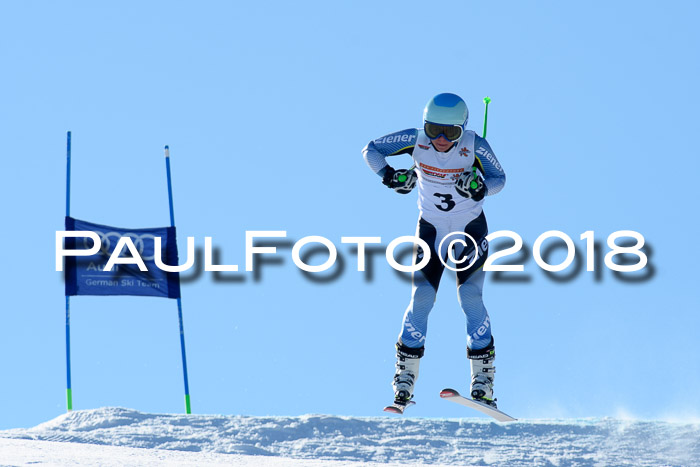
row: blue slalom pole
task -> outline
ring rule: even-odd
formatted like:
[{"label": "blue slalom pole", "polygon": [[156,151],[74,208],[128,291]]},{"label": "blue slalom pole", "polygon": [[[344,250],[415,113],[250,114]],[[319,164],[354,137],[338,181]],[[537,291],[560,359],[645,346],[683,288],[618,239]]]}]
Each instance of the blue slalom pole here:
[{"label": "blue slalom pole", "polygon": [[[66,320],[65,324],[66,338],[66,360],[67,382],[66,396],[67,406],[67,411],[72,411],[72,398],[71,375],[70,342],[70,296],[66,295],[65,299],[66,311]],[[67,167],[66,190],[66,216],[70,216],[70,186],[71,164],[71,132],[67,131]]]},{"label": "blue slalom pole", "polygon": [[184,332],[181,298],[177,298],[178,313],[179,325],[182,359],[183,373],[184,377],[185,399],[186,414],[191,414],[191,406],[189,389],[187,368],[185,347]]},{"label": "blue slalom pole", "polygon": [[70,297],[66,296],[66,357],[67,365],[66,363],[67,375],[67,388],[66,392],[67,402],[67,411],[72,411],[72,399],[71,376],[70,346]]},{"label": "blue slalom pole", "polygon": [[71,171],[71,131],[67,131],[67,169],[66,174],[67,178],[66,187],[66,216],[70,216],[70,193]]},{"label": "blue slalom pole", "polygon": [[[177,301],[181,351],[184,380],[186,414],[191,414],[191,409],[186,356],[183,319],[181,298],[177,297]],[[167,179],[169,202],[171,227],[175,227],[174,216],[174,211],[171,176],[169,152],[169,146],[166,145],[164,148],[166,163]]]},{"label": "blue slalom pole", "polygon": [[170,218],[171,226],[173,227],[175,226],[174,217],[174,209],[172,191],[171,172],[170,168],[169,147],[167,144],[164,149],[166,161],[167,181],[169,200]]}]

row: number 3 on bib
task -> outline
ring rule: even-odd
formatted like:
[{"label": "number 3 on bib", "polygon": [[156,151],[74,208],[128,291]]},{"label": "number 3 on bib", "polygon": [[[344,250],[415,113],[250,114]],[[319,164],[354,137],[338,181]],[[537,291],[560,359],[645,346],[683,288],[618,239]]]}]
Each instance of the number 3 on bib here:
[{"label": "number 3 on bib", "polygon": [[453,195],[449,194],[434,193],[434,196],[439,197],[441,201],[441,204],[436,204],[437,209],[445,212],[449,211],[454,208],[456,204],[453,200]]}]

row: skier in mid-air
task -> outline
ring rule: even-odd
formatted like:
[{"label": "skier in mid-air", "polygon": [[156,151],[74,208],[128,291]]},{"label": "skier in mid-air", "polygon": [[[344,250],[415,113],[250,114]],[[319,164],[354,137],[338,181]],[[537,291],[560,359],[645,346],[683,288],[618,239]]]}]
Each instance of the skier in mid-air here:
[{"label": "skier in mid-air", "polygon": [[[371,169],[381,177],[384,185],[402,194],[409,193],[418,183],[418,205],[420,214],[416,234],[430,246],[431,260],[420,270],[412,274],[412,297],[403,317],[403,326],[396,346],[397,354],[396,370],[393,381],[394,405],[402,411],[413,397],[414,386],[418,376],[420,359],[424,353],[428,316],[433,306],[444,266],[439,257],[446,259],[448,254],[447,247],[455,237],[448,238],[442,245],[442,251],[437,251],[443,238],[451,232],[464,232],[470,235],[478,247],[478,252],[469,238],[462,237],[467,246],[458,243],[454,245],[453,257],[458,267],[469,265],[475,253],[479,258],[467,269],[457,272],[457,285],[459,302],[466,316],[467,326],[467,355],[471,365],[470,393],[472,398],[496,407],[496,402],[493,396],[495,350],[489,317],[482,300],[482,291],[485,274],[482,267],[488,255],[487,224],[482,208],[484,198],[499,192],[505,184],[505,173],[486,140],[467,128],[468,110],[466,103],[456,94],[444,93],[433,97],[424,108],[423,129],[409,129],[389,134],[370,142],[362,151],[364,159]],[[386,157],[410,153],[415,163],[414,168],[397,170],[388,164]],[[423,258],[423,251],[418,245],[414,250],[414,265]]]}]

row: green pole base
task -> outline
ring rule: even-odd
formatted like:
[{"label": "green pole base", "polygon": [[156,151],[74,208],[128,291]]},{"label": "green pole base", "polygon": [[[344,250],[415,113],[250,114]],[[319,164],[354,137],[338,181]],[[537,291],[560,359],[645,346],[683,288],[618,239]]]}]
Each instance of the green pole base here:
[{"label": "green pole base", "polygon": [[190,396],[189,394],[185,394],[186,413],[187,414],[191,414],[191,409]]},{"label": "green pole base", "polygon": [[68,388],[67,388],[66,392],[67,402],[67,411],[71,411],[73,410],[72,401],[72,389]]}]

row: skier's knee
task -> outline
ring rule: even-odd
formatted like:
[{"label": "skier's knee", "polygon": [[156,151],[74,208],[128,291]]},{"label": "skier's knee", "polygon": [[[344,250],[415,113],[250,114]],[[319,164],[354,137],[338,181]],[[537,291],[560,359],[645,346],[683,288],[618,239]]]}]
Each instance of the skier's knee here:
[{"label": "skier's knee", "polygon": [[468,282],[463,284],[459,287],[459,291],[458,295],[463,309],[467,310],[468,308],[479,307],[483,304],[482,297],[482,288],[476,284],[473,284]]},{"label": "skier's knee", "polygon": [[430,310],[433,306],[436,299],[437,293],[433,286],[427,283],[425,284],[417,285],[414,289],[413,297],[414,309],[416,306],[424,310]]}]

